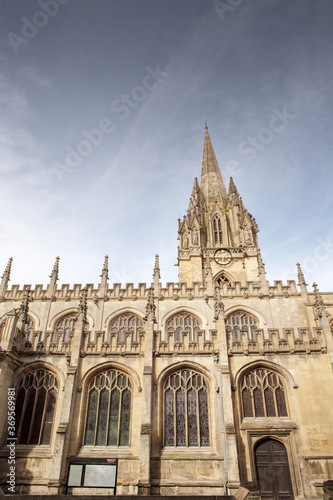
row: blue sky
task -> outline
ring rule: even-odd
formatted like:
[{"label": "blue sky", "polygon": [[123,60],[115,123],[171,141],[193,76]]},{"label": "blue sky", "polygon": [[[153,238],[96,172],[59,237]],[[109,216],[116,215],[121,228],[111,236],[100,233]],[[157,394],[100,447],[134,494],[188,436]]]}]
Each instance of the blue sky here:
[{"label": "blue sky", "polygon": [[56,255],[60,256],[60,283],[98,283],[105,254],[110,258],[110,282],[150,282],[156,252],[160,255],[162,281],[177,281],[177,221],[186,213],[195,175],[200,178],[205,118],[226,185],[231,174],[244,203],[260,225],[259,240],[269,281],[296,279],[296,262],[300,262],[310,286],[315,280],[323,292],[332,290],[333,259],[332,190],[333,3],[328,0],[294,0],[288,3],[277,0],[38,0],[1,0],[0,5],[0,149],[0,272],[4,269],[10,255],[14,258],[11,283],[47,283]]}]

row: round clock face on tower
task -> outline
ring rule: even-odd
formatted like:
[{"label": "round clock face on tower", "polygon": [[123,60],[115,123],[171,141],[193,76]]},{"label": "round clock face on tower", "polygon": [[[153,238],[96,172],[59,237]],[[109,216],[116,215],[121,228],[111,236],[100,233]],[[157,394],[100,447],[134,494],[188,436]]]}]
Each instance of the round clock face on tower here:
[{"label": "round clock face on tower", "polygon": [[214,255],[214,259],[216,263],[222,266],[224,266],[230,264],[233,258],[231,252],[227,249],[223,248],[219,248],[221,249],[216,250]]}]

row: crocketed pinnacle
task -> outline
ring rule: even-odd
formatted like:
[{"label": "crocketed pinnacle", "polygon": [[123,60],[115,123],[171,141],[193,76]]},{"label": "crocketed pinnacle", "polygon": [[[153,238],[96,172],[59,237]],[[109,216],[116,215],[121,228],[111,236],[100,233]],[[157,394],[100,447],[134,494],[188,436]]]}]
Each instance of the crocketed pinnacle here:
[{"label": "crocketed pinnacle", "polygon": [[223,206],[226,206],[227,198],[227,192],[211,141],[208,131],[208,127],[206,125],[205,130],[204,146],[200,187],[206,200],[207,206],[217,203],[222,203]]},{"label": "crocketed pinnacle", "polygon": [[307,286],[304,275],[302,271],[301,267],[299,263],[296,264],[297,268],[298,282],[299,286]]},{"label": "crocketed pinnacle", "polygon": [[51,275],[49,277],[52,279],[50,280],[56,281],[58,280],[59,270],[59,264],[60,258],[61,257],[57,256],[55,262]]},{"label": "crocketed pinnacle", "polygon": [[237,196],[239,196],[239,194],[238,192],[235,184],[232,177],[230,177],[229,188],[229,195],[234,194]]},{"label": "crocketed pinnacle", "polygon": [[2,276],[2,284],[4,284],[6,286],[10,280],[10,276],[12,263],[13,259],[11,256],[8,262],[4,272]]},{"label": "crocketed pinnacle", "polygon": [[155,278],[155,277],[159,279],[161,278],[160,273],[159,259],[159,255],[157,253],[155,256],[155,266],[153,272],[153,278]]},{"label": "crocketed pinnacle", "polygon": [[108,255],[105,256],[104,265],[102,270],[102,274],[100,275],[103,280],[104,277],[104,280],[108,280]]}]

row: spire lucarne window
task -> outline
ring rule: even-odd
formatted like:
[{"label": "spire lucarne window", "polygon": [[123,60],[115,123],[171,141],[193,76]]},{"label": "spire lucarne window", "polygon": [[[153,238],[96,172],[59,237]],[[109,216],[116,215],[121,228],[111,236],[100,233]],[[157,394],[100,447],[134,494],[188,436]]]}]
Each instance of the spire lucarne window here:
[{"label": "spire lucarne window", "polygon": [[188,369],[184,369],[173,373],[166,379],[164,386],[164,442],[165,446],[182,446],[186,447],[197,446],[210,446],[209,429],[208,404],[208,385],[204,377],[200,374]]},{"label": "spire lucarne window", "polygon": [[89,386],[88,395],[88,403],[84,444],[96,446],[129,446],[132,388],[131,383],[127,375],[117,370],[107,370],[97,374],[92,380]]},{"label": "spire lucarne window", "polygon": [[217,245],[219,245],[223,243],[222,236],[222,226],[220,217],[219,217],[216,215],[215,214],[213,221],[214,242]]}]

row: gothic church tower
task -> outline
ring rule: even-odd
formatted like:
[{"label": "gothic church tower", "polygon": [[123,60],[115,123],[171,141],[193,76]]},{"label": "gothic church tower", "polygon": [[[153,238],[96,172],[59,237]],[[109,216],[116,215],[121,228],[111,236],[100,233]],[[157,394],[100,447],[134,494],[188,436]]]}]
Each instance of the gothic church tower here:
[{"label": "gothic church tower", "polygon": [[178,248],[179,282],[186,282],[190,287],[195,282],[204,282],[206,274],[212,269],[213,279],[216,283],[227,282],[232,283],[238,281],[260,281],[265,285],[264,271],[257,239],[258,227],[255,220],[245,207],[232,178],[230,177],[229,192],[227,192],[206,125],[200,186],[196,177],[195,180],[187,214],[179,224],[178,230],[180,243]]}]

